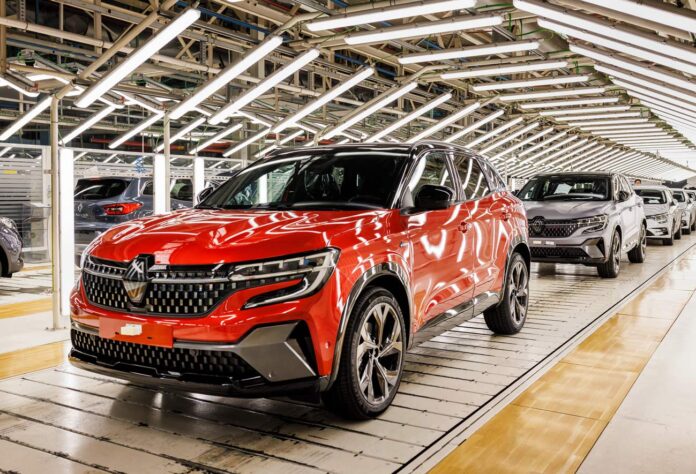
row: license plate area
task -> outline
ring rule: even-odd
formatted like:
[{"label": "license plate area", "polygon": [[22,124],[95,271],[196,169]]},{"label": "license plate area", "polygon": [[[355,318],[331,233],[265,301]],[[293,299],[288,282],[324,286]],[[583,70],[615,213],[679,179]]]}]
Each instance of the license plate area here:
[{"label": "license plate area", "polygon": [[166,325],[106,318],[100,318],[99,333],[100,337],[119,341],[150,345],[173,348],[173,331],[171,326]]}]

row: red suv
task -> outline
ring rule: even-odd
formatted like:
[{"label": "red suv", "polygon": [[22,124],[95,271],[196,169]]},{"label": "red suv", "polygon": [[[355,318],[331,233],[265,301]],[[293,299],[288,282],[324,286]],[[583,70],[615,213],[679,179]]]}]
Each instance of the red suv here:
[{"label": "red suv", "polygon": [[440,330],[434,324],[455,324],[481,313],[492,332],[511,335],[522,329],[527,312],[530,253],[526,242],[527,222],[521,202],[505,188],[503,180],[485,160],[455,146],[429,142],[412,145],[343,145],[283,151],[253,164],[214,191],[196,208],[124,223],[103,233],[84,253],[82,276],[72,296],[72,363],[85,369],[133,381],[189,391],[254,397],[302,392],[321,393],[327,406],[349,418],[368,418],[383,412],[393,400],[402,376],[405,350],[421,337],[431,337]]}]

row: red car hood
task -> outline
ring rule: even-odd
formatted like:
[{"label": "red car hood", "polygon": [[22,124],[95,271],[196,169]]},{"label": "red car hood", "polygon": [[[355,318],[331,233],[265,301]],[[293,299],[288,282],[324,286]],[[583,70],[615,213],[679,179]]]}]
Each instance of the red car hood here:
[{"label": "red car hood", "polygon": [[336,236],[353,228],[358,233],[364,232],[371,222],[378,222],[388,211],[281,211],[227,211],[194,209],[133,221],[113,228],[103,234],[90,253],[96,257],[118,261],[129,261],[141,254],[154,254],[156,263],[167,264],[209,264],[264,259],[326,248]]}]

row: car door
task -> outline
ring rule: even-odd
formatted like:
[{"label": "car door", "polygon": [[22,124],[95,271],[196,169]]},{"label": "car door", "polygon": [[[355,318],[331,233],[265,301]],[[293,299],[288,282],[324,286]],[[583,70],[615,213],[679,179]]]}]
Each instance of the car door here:
[{"label": "car door", "polygon": [[459,230],[460,224],[465,218],[462,205],[453,201],[451,206],[446,209],[417,212],[408,212],[415,202],[415,197],[422,186],[427,184],[445,186],[449,187],[456,194],[455,183],[448,154],[443,151],[428,151],[419,158],[409,179],[402,201],[402,206],[405,210],[406,227],[408,233],[412,271],[413,298],[416,309],[416,328],[420,327],[433,318],[470,299],[473,294],[473,285],[467,286],[461,283],[467,279],[462,277],[460,267],[453,263],[467,258],[473,246],[470,241],[463,242],[463,233]]},{"label": "car door", "polygon": [[638,207],[639,199],[628,182],[625,177],[619,175],[620,189],[628,193],[629,198],[625,202],[626,224],[624,243],[627,244],[637,241],[642,219]]},{"label": "car door", "polygon": [[633,227],[632,217],[630,211],[630,207],[627,201],[622,201],[620,198],[620,193],[623,189],[620,177],[621,176],[615,175],[612,178],[612,193],[615,209],[616,207],[617,219],[617,224],[621,227],[622,233],[622,245],[625,246],[630,240]]}]

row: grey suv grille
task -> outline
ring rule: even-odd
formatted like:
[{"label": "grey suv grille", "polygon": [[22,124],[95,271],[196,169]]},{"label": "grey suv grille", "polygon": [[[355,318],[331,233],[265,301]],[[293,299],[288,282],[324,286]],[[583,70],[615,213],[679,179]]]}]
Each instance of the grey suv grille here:
[{"label": "grey suv grille", "polygon": [[577,220],[539,220],[539,218],[534,218],[528,220],[530,237],[536,237],[562,238],[571,236],[578,228]]}]

